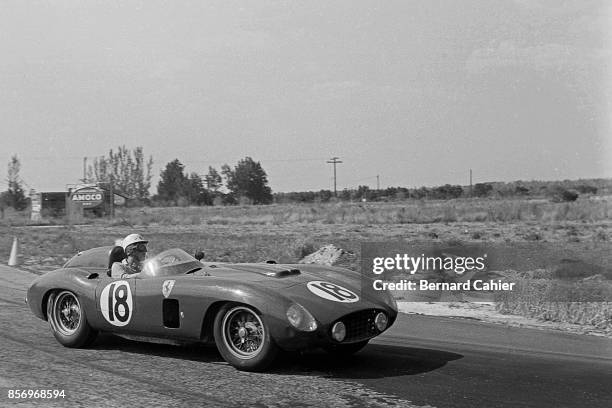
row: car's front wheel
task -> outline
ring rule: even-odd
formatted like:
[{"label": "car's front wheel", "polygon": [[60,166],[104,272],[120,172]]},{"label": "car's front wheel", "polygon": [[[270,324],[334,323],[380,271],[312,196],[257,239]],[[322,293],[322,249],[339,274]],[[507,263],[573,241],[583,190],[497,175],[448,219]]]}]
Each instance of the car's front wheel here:
[{"label": "car's front wheel", "polygon": [[237,369],[247,371],[261,371],[266,369],[275,359],[279,349],[270,336],[270,332],[264,321],[258,312],[250,306],[238,304],[228,304],[220,309],[215,319],[214,326],[214,332],[215,342],[220,353],[225,360]]},{"label": "car's front wheel", "polygon": [[55,338],[63,345],[67,347],[77,348],[87,346],[92,343],[98,333],[90,327],[88,323],[83,309],[77,296],[71,291],[65,290],[53,293],[49,297],[47,303],[47,318]]}]

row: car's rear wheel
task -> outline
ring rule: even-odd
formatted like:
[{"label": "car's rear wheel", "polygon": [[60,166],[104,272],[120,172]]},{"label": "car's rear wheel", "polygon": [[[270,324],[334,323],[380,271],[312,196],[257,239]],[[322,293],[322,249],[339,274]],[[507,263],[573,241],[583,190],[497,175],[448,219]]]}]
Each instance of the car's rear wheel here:
[{"label": "car's rear wheel", "polygon": [[343,356],[348,356],[356,353],[362,349],[368,344],[369,340],[359,342],[355,343],[343,344],[334,344],[325,346],[324,349],[331,354]]},{"label": "car's rear wheel", "polygon": [[269,329],[258,312],[250,306],[238,304],[228,304],[220,309],[215,319],[214,326],[214,332],[215,342],[220,353],[227,362],[238,369],[246,371],[261,371],[267,368],[274,360],[278,352],[278,348],[271,338]]},{"label": "car's rear wheel", "polygon": [[77,296],[71,291],[65,290],[52,293],[49,297],[47,303],[47,318],[54,336],[63,346],[75,348],[84,347],[92,343],[98,333],[90,327],[88,323],[83,309]]}]

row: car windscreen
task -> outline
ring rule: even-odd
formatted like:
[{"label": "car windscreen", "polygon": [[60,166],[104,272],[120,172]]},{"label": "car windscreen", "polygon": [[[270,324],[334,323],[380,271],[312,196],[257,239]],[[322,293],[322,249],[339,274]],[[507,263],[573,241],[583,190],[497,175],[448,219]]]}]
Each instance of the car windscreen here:
[{"label": "car windscreen", "polygon": [[66,262],[63,266],[63,268],[102,268],[104,269],[108,268],[109,258],[109,253],[113,247],[105,246],[82,251],[78,253]]},{"label": "car windscreen", "polygon": [[194,271],[201,268],[203,265],[192,256],[181,249],[173,248],[162,252],[150,259],[146,260],[143,269],[143,275],[151,277],[170,276],[183,274]]}]

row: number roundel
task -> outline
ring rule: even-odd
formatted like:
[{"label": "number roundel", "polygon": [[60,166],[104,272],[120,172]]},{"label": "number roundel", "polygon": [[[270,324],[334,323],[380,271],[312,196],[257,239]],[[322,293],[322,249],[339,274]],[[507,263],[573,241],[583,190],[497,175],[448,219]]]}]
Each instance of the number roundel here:
[{"label": "number roundel", "polygon": [[336,302],[351,303],[359,301],[359,296],[353,292],[339,285],[333,283],[322,281],[312,281],[307,283],[307,288],[314,294],[322,298]]},{"label": "number roundel", "polygon": [[102,291],[100,297],[100,305],[102,314],[107,321],[113,325],[118,326],[124,326],[128,324],[131,318],[133,307],[133,301],[130,287],[127,281],[115,281],[106,286]]}]

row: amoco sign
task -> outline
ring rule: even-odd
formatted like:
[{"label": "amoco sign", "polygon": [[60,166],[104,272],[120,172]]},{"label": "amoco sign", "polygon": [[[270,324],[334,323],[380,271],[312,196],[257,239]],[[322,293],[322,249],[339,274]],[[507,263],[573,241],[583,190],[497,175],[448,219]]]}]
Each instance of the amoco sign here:
[{"label": "amoco sign", "polygon": [[74,191],[71,196],[71,201],[80,203],[86,208],[90,208],[95,207],[99,205],[103,202],[104,192],[100,189],[96,187],[83,187]]}]

